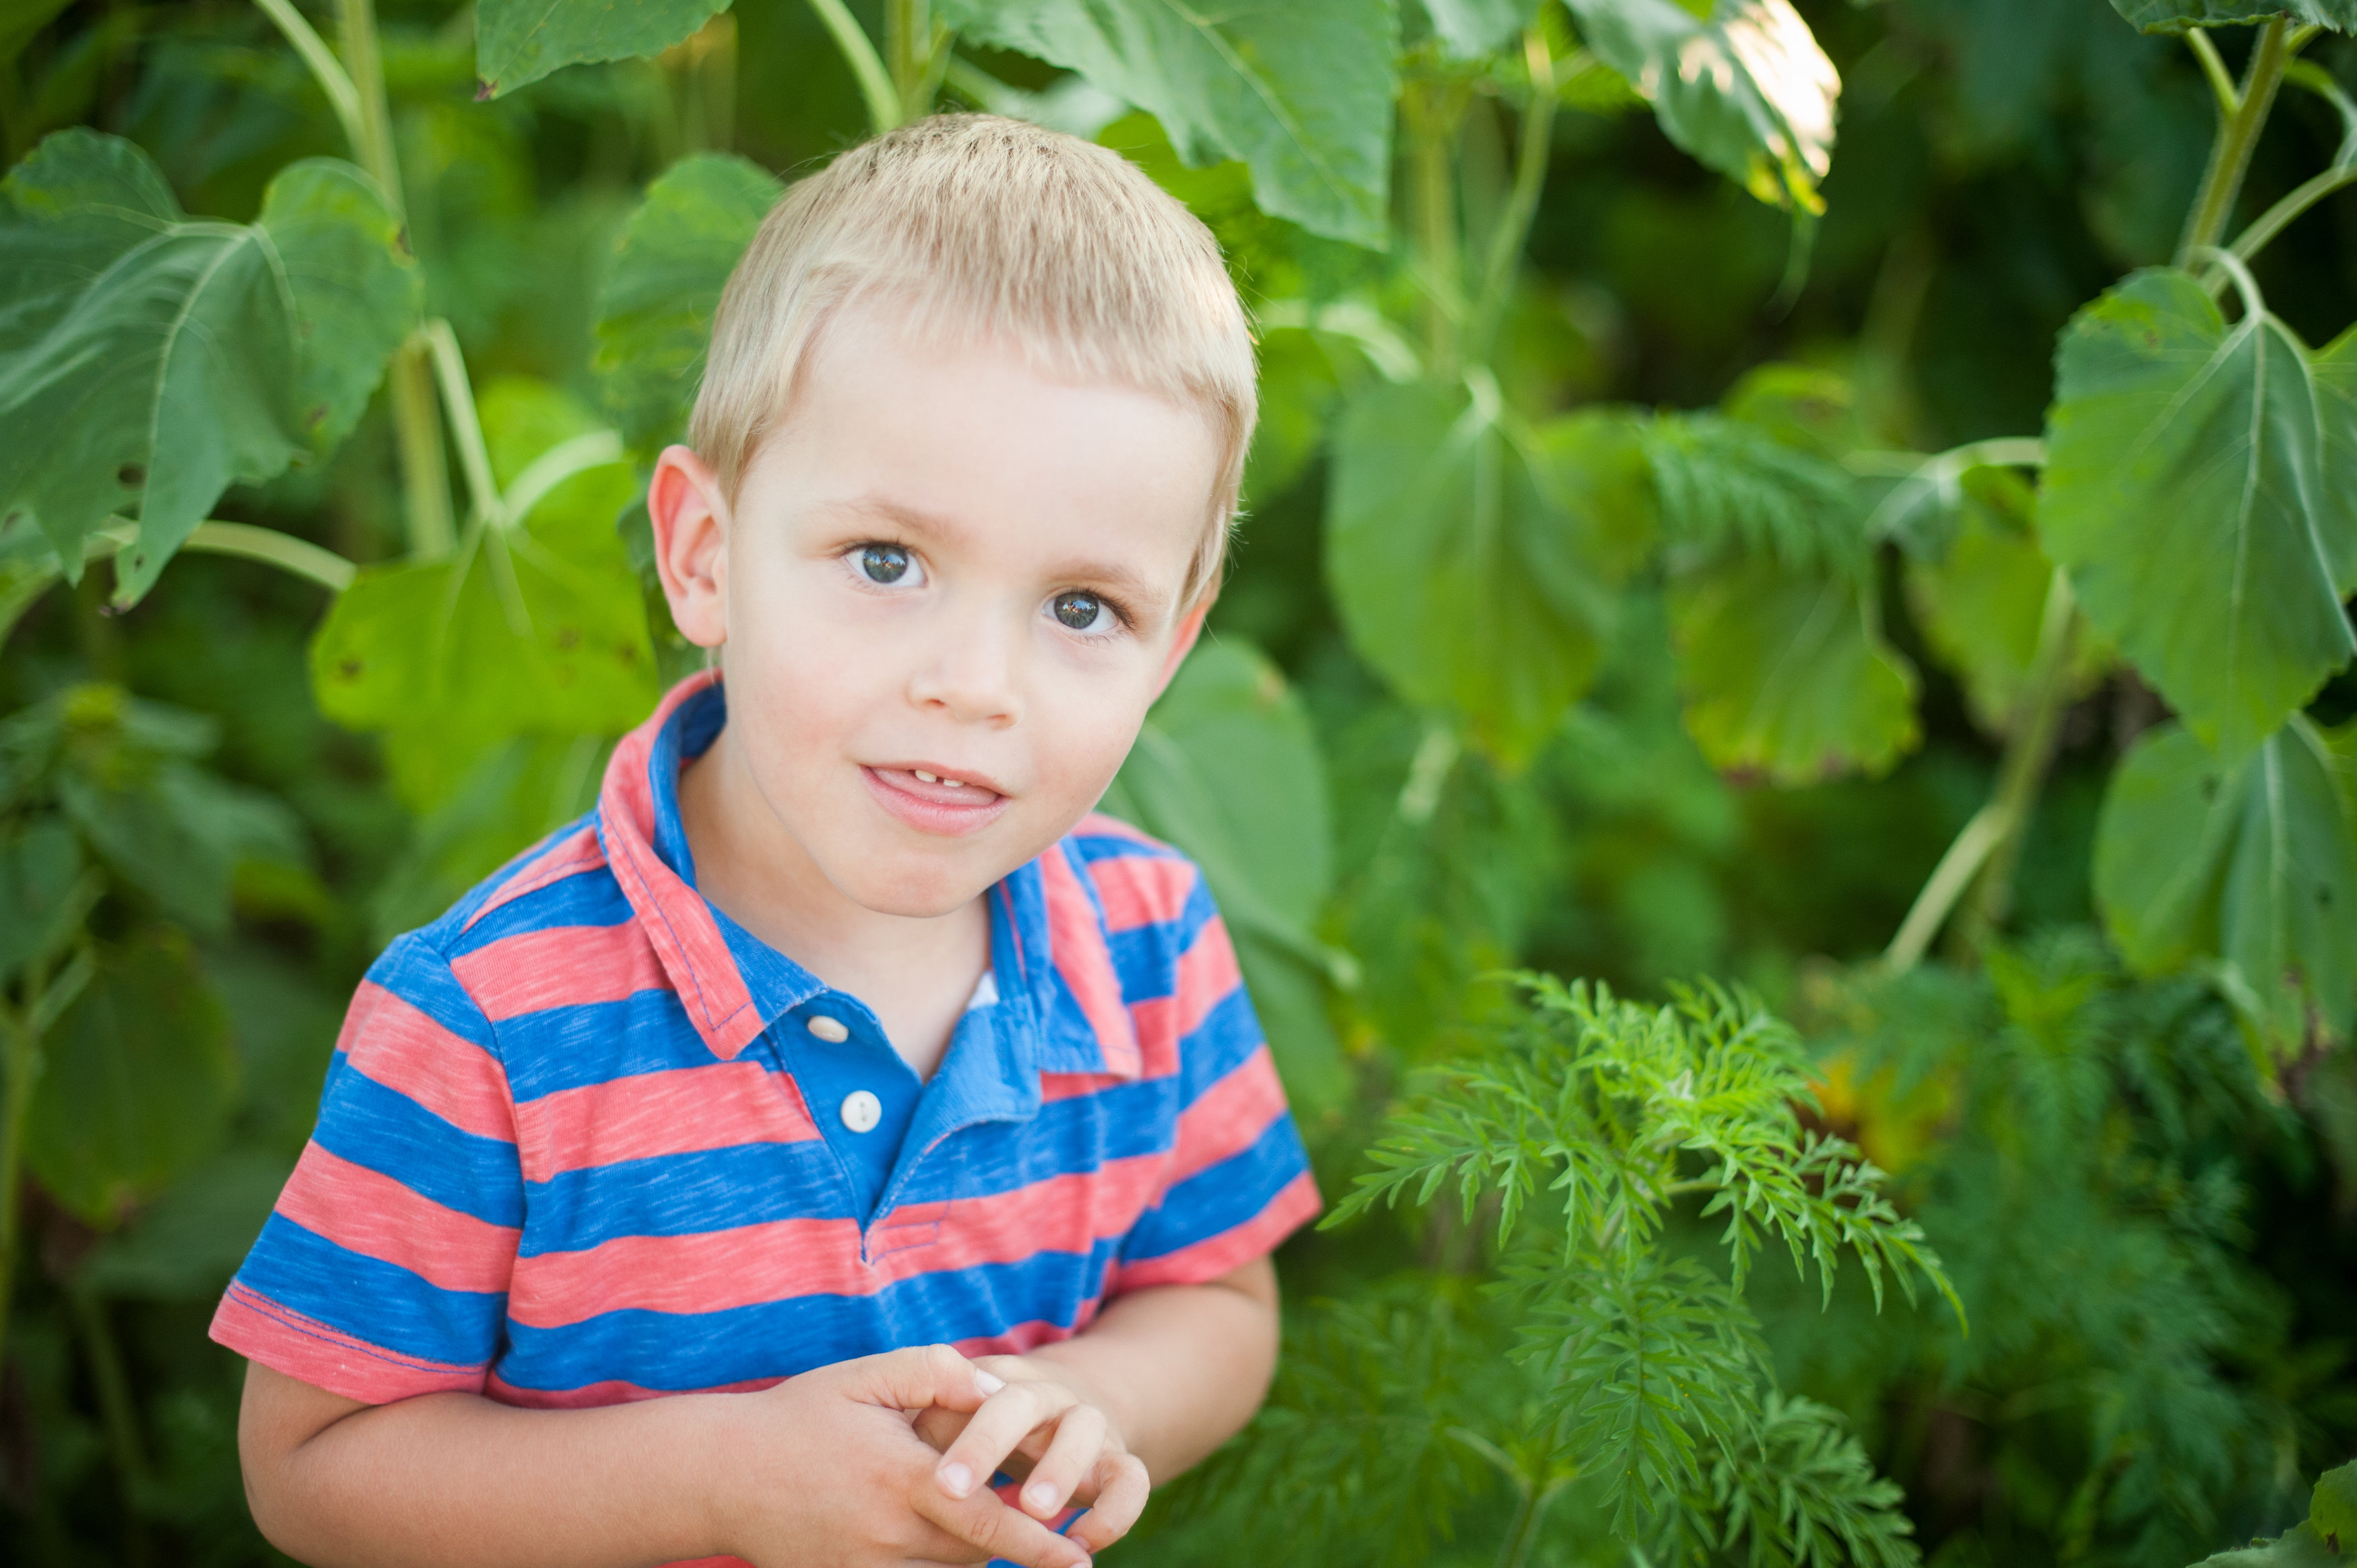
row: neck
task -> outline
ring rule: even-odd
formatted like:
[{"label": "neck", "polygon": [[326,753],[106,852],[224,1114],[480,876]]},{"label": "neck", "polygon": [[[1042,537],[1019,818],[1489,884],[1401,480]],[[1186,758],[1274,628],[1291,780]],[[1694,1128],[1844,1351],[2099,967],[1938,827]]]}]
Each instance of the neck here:
[{"label": "neck", "polygon": [[831,987],[850,993],[873,1008],[907,1052],[893,1022],[938,1012],[937,989],[961,1005],[981,973],[988,955],[988,915],[980,896],[942,916],[916,917],[882,913],[853,901],[834,885],[771,811],[726,727],[706,752],[683,768],[678,786],[680,810],[702,895],[746,929],[804,967]]}]

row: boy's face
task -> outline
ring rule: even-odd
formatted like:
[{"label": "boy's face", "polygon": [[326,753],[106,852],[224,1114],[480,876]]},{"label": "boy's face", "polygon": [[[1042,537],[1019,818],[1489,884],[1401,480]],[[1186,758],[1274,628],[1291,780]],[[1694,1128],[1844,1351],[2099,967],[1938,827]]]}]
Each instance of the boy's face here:
[{"label": "boy's face", "polygon": [[694,643],[723,647],[730,720],[724,741],[738,816],[729,832],[784,837],[841,895],[877,913],[926,917],[949,913],[1049,846],[1093,806],[1121,765],[1150,705],[1191,643],[1206,605],[1180,606],[1184,577],[1202,538],[1219,452],[1201,414],[1123,385],[1061,383],[1030,369],[1012,344],[955,349],[909,342],[869,312],[845,312],[822,333],[790,414],[760,447],[730,509],[703,465],[683,447],[667,452],[651,494],[664,584],[676,622]]}]

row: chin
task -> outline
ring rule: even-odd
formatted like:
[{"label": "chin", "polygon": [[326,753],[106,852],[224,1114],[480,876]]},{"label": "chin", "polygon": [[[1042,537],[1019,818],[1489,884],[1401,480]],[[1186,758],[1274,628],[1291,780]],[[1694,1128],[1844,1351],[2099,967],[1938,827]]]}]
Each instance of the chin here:
[{"label": "chin", "polygon": [[933,918],[951,914],[968,904],[988,885],[974,885],[969,876],[952,876],[943,868],[913,868],[900,875],[863,877],[844,889],[856,903],[875,912],[912,918]]}]

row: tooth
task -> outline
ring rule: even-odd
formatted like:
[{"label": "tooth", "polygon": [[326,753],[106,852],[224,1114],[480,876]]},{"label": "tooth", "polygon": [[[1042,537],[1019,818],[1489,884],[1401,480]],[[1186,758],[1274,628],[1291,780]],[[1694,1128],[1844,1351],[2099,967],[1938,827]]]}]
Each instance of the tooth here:
[{"label": "tooth", "polygon": [[932,783],[940,782],[936,776],[920,769],[913,770],[914,777],[922,781]]},{"label": "tooth", "polygon": [[948,788],[959,788],[963,787],[965,781],[957,779],[945,779],[941,781]]}]

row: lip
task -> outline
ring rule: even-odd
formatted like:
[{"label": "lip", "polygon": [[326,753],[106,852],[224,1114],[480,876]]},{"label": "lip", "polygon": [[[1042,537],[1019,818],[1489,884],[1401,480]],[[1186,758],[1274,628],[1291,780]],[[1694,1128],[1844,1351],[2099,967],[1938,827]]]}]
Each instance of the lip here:
[{"label": "lip", "polygon": [[[960,836],[980,831],[1004,812],[1010,798],[990,779],[924,761],[898,765],[860,767],[863,781],[879,804],[900,822],[920,832],[943,836]],[[912,776],[918,768],[938,775],[966,778],[968,782],[959,789],[926,784]],[[967,791],[986,792],[985,799],[974,800]]]}]

